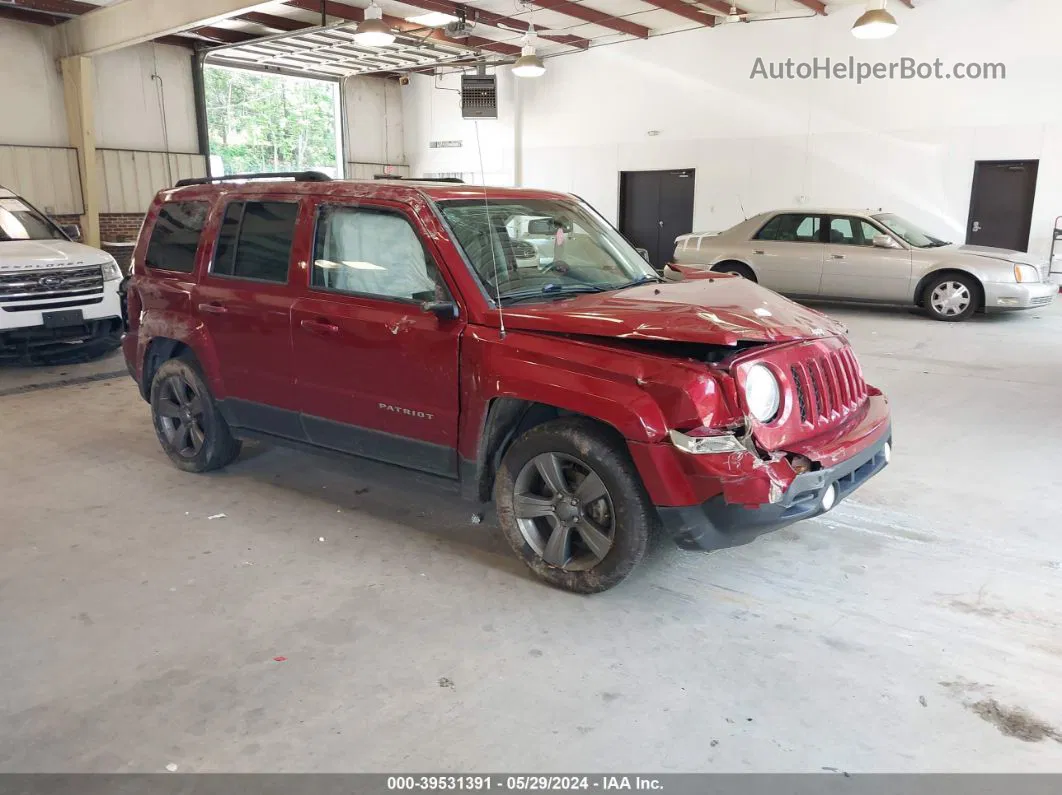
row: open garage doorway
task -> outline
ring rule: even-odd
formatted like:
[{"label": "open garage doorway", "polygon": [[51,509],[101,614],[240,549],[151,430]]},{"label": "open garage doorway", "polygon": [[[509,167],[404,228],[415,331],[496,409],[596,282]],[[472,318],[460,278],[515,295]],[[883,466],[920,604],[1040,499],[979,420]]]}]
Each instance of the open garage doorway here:
[{"label": "open garage doorway", "polygon": [[338,81],[298,77],[223,67],[205,64],[203,76],[212,176],[222,176],[226,174],[315,170],[336,178],[343,176],[341,107]]}]

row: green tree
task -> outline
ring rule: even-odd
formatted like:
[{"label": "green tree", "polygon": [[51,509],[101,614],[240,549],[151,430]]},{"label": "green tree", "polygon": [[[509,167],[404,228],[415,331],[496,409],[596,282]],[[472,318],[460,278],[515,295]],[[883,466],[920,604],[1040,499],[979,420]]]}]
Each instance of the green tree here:
[{"label": "green tree", "polygon": [[331,82],[217,67],[205,67],[204,76],[211,155],[221,156],[226,173],[283,171],[316,168],[336,168],[336,86]]}]

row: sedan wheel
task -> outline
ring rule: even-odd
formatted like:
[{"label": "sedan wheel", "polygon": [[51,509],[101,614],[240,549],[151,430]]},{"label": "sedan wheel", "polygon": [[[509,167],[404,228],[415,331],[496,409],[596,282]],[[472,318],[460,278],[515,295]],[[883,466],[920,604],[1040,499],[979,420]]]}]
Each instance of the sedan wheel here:
[{"label": "sedan wheel", "polygon": [[514,513],[522,536],[535,553],[550,565],[568,571],[584,571],[602,562],[612,547],[615,534],[615,516],[612,500],[602,479],[588,464],[571,456],[556,452],[547,452],[534,457],[523,466],[515,481]]},{"label": "sedan wheel", "polygon": [[940,284],[934,291],[931,300],[934,310],[943,315],[948,316],[959,315],[967,309],[972,301],[972,297],[968,288],[958,282],[951,281]]},{"label": "sedan wheel", "polygon": [[924,305],[934,319],[954,322],[966,320],[978,309],[979,295],[975,282],[970,278],[958,275],[945,275],[927,285],[924,295]]}]

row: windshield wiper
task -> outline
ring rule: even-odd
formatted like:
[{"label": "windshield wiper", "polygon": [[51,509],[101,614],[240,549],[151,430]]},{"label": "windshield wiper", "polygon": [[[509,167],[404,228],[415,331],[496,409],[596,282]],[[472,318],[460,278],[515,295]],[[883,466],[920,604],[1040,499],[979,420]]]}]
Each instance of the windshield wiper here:
[{"label": "windshield wiper", "polygon": [[623,289],[648,283],[663,283],[664,279],[657,275],[649,275],[647,274],[642,276],[614,289]]},{"label": "windshield wiper", "polygon": [[534,298],[548,297],[559,298],[569,295],[606,292],[617,288],[591,285],[587,284],[567,285],[555,283],[548,283],[539,289],[519,291],[501,296],[502,303],[517,302]]}]

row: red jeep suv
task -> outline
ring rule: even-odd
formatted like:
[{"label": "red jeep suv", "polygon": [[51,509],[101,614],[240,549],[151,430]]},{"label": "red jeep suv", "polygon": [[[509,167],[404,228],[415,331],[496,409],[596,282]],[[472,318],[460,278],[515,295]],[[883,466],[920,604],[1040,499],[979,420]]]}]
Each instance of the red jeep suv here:
[{"label": "red jeep suv", "polygon": [[334,181],[314,172],[183,181],[157,195],[147,215],[125,292],[127,366],[152,410],[156,434],[169,458],[181,469],[199,473],[232,463],[247,437],[352,454],[459,481],[465,497],[496,503],[500,526],[515,551],[536,574],[556,586],[583,593],[603,591],[623,579],[643,559],[651,533],[662,530],[684,548],[710,550],[741,544],[764,532],[826,512],[886,466],[891,455],[891,427],[886,398],[865,382],[840,324],[748,281],[715,273],[667,283],[603,217],[579,199],[558,193],[414,181]]}]

